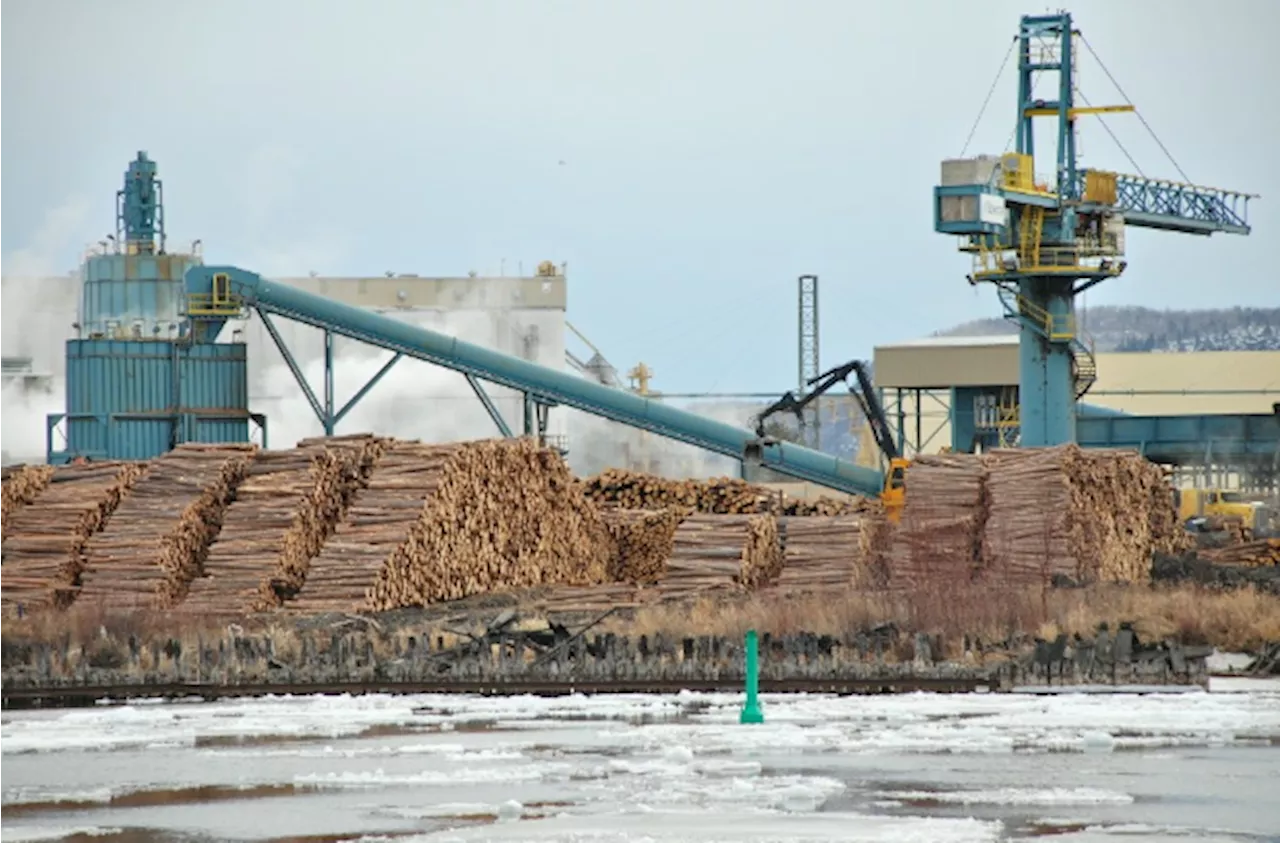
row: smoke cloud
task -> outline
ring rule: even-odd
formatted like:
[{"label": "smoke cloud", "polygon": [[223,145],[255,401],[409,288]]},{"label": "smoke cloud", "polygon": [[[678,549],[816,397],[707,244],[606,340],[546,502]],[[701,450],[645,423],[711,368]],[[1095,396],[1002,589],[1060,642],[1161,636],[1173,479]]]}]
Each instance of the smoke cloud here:
[{"label": "smoke cloud", "polygon": [[18,379],[5,383],[0,398],[0,446],[4,461],[42,461],[45,451],[45,415],[63,410],[65,360],[63,343],[74,335],[73,324],[77,319],[80,284],[74,266],[76,257],[91,236],[89,200],[74,196],[48,212],[28,244],[4,254],[0,293],[0,344],[4,358],[29,358],[33,374],[53,377],[40,383]]}]

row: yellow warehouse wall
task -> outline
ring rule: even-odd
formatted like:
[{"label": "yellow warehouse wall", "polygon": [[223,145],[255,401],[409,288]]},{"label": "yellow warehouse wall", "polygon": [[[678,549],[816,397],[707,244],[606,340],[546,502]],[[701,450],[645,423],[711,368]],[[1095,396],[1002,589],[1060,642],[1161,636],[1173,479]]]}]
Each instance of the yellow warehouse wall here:
[{"label": "yellow warehouse wall", "polygon": [[[1226,351],[1171,353],[1105,353],[1097,355],[1098,380],[1083,402],[1138,415],[1172,415],[1269,413],[1280,398],[1280,351]],[[961,372],[969,384],[1012,373],[1009,383],[1016,379],[1017,348],[1014,344],[950,345],[941,342],[921,347],[911,345],[876,348],[877,384],[886,386],[884,398],[891,428],[897,426],[896,386],[946,385],[948,376]],[[922,449],[926,453],[936,453],[950,442],[950,429],[944,409],[926,392],[922,398],[921,438],[928,440]],[[913,392],[905,392],[902,400],[908,443],[915,438],[915,408]],[[1233,390],[1250,394],[1193,394],[1209,390]],[[881,362],[892,380],[886,384],[879,379]],[[869,436],[863,436],[863,452],[875,449]],[[874,463],[864,452],[859,462]],[[948,401],[944,392],[934,395]]]},{"label": "yellow warehouse wall", "polygon": [[[1097,355],[1098,380],[1084,401],[1138,415],[1179,415],[1245,413],[1270,413],[1274,403],[1280,401],[1280,351],[1216,351],[1177,353],[1107,353]],[[1157,391],[1194,393],[1207,390],[1253,391],[1253,394],[1170,394],[1160,395],[1126,394]]]}]

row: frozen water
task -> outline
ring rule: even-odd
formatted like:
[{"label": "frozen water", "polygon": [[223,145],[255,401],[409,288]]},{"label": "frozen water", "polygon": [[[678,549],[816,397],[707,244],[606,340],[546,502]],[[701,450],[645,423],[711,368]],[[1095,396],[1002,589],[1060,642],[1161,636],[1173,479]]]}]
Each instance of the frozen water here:
[{"label": "frozen water", "polygon": [[1279,835],[1271,785],[1280,775],[1280,694],[1243,690],[1234,693],[1005,695],[765,696],[765,724],[738,725],[739,695],[715,694],[490,698],[443,696],[286,697],[201,703],[141,704],[7,714],[2,726],[4,839],[61,839],[124,828],[226,840],[266,840],[315,835],[428,840],[653,841],[987,841],[1049,833],[1064,841],[1177,836],[1209,841],[1224,833]]}]

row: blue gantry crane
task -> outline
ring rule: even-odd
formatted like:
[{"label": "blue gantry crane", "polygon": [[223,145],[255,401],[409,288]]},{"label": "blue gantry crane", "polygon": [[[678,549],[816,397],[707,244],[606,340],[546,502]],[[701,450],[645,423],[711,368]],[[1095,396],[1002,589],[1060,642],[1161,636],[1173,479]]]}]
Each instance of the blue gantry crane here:
[{"label": "blue gantry crane", "polygon": [[[1079,44],[1098,58],[1066,13],[1021,17],[1019,32],[1004,60],[1016,49],[1018,56],[1017,118],[1014,151],[998,156],[953,159],[942,162],[941,184],[934,189],[935,230],[961,237],[960,249],[973,257],[969,282],[995,284],[1005,315],[1021,328],[1018,393],[1001,398],[1002,427],[1022,446],[1056,445],[1076,440],[1077,402],[1097,378],[1092,343],[1076,324],[1075,297],[1100,282],[1120,275],[1126,268],[1124,230],[1128,226],[1191,234],[1248,234],[1248,194],[1178,182],[1077,167],[1076,122],[1081,116],[1136,112],[1133,105],[1092,106],[1079,90],[1075,76]],[[1056,124],[1056,160],[1052,178],[1036,176],[1036,119],[1047,118]],[[1037,92],[1038,82],[1052,80],[1052,88]]]}]

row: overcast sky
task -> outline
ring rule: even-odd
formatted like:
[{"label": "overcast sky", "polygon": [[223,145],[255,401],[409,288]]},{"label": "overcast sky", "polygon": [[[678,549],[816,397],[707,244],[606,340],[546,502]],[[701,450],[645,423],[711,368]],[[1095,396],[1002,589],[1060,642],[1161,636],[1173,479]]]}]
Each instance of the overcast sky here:
[{"label": "overcast sky", "polygon": [[[127,161],[141,148],[160,162],[172,242],[202,238],[207,259],[276,274],[376,275],[388,270],[429,275],[528,270],[545,257],[569,263],[569,317],[621,368],[643,359],[666,391],[789,388],[796,376],[796,275],[820,274],[823,365],[869,354],[874,344],[917,337],[968,319],[999,314],[994,291],[965,284],[969,265],[950,238],[932,232],[931,197],[941,159],[958,156],[1023,13],[1045,11],[1039,3],[816,0],[404,0],[179,3],[5,0],[2,24],[3,250],[6,270],[35,263],[57,272],[74,269],[83,247],[113,229],[113,202]],[[1253,236],[1203,238],[1131,230],[1127,273],[1090,293],[1086,303],[1169,307],[1280,306],[1276,237],[1280,198],[1279,1],[1106,0],[1071,4],[1077,24],[1184,171],[1196,182],[1263,194],[1252,207]],[[967,154],[1002,152],[1013,128],[1016,75],[1011,59]],[[1116,115],[1107,123],[1146,174],[1177,179],[1177,170],[1134,116]],[[1082,161],[1090,167],[1133,169],[1094,117],[1082,124]],[[1125,102],[1087,53],[1079,62],[1081,89],[1094,105]]]}]

